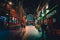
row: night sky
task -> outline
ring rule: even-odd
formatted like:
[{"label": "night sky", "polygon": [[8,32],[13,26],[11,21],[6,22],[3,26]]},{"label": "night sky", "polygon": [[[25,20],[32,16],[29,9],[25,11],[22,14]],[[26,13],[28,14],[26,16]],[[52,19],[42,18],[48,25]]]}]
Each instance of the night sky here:
[{"label": "night sky", "polygon": [[42,0],[27,0],[23,1],[23,7],[26,11],[27,9],[27,13],[32,13],[33,14],[36,10],[38,6],[41,1]]},{"label": "night sky", "polygon": [[42,0],[0,0],[0,4],[1,2],[3,4],[9,2],[7,1],[12,1],[12,2],[14,5],[14,7],[20,4],[18,2],[20,1],[25,11],[27,10],[27,13],[34,13],[36,10],[40,2],[44,1]]}]

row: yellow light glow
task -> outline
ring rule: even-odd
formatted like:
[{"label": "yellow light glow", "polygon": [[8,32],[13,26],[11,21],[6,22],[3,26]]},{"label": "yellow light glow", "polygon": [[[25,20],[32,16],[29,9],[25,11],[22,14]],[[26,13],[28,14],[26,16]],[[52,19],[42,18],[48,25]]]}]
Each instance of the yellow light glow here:
[{"label": "yellow light glow", "polygon": [[49,5],[48,7],[48,2],[46,5],[46,9],[48,9]]},{"label": "yellow light glow", "polygon": [[12,5],[12,2],[9,2],[10,5]]}]

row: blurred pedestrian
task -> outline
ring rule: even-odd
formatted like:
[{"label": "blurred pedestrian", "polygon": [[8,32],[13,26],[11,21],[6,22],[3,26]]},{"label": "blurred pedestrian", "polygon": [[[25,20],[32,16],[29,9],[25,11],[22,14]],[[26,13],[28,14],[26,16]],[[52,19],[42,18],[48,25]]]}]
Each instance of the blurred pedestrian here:
[{"label": "blurred pedestrian", "polygon": [[41,21],[41,25],[42,31],[42,40],[47,40],[45,39],[47,38],[44,39],[44,35],[48,34],[47,33],[48,27],[48,19],[45,19]]}]

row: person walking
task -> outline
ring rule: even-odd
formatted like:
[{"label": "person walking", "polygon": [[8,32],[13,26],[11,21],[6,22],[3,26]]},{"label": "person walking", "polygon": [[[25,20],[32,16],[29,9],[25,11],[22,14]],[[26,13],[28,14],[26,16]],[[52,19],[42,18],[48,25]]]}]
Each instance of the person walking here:
[{"label": "person walking", "polygon": [[[46,38],[47,36],[48,24],[48,19],[45,19],[41,21],[41,25],[42,31],[42,40],[48,40]],[[46,37],[44,37],[45,35]]]}]

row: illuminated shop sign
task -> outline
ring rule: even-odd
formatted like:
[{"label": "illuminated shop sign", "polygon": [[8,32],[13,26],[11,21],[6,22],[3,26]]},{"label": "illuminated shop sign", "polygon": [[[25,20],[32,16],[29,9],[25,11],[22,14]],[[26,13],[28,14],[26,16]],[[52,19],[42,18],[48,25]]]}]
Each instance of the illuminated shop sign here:
[{"label": "illuminated shop sign", "polygon": [[56,12],[56,10],[53,11],[46,16],[47,17],[49,17],[55,14]]}]

